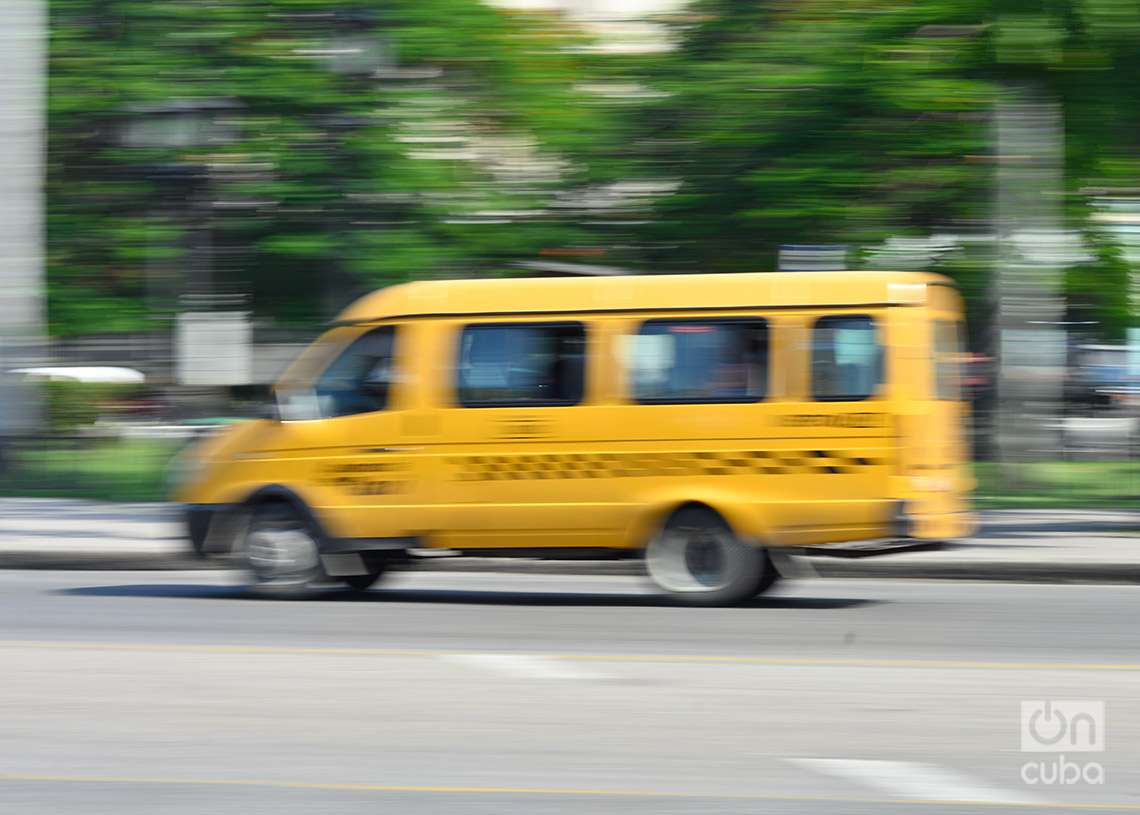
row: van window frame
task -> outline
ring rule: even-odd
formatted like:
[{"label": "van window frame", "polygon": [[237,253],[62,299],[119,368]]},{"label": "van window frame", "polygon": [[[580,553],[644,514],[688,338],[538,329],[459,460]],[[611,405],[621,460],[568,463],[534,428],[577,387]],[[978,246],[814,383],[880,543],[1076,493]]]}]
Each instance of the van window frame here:
[{"label": "van window frame", "polygon": [[771,392],[772,352],[772,324],[770,319],[761,315],[742,315],[738,316],[692,317],[663,317],[646,319],[639,322],[636,327],[636,332],[630,336],[642,336],[642,329],[651,324],[736,324],[757,323],[762,324],[767,342],[765,350],[763,393],[757,397],[750,396],[713,398],[639,397],[634,392],[633,379],[631,375],[633,369],[626,358],[622,360],[626,394],[631,404],[648,405],[685,405],[754,404],[769,401]]},{"label": "van window frame", "polygon": [[[461,408],[479,409],[486,408],[534,408],[569,407],[582,404],[587,400],[588,392],[590,356],[589,352],[590,340],[589,324],[584,320],[562,320],[548,321],[521,321],[469,322],[461,324],[456,336],[454,373],[451,378],[451,390],[455,405]],[[577,399],[568,399],[533,401],[496,400],[490,401],[472,401],[465,399],[459,378],[462,361],[464,336],[469,328],[576,328],[581,330],[583,345],[580,394]]]},{"label": "van window frame", "polygon": [[[812,402],[829,403],[851,403],[872,401],[883,398],[881,390],[888,380],[886,348],[882,340],[882,322],[873,314],[864,312],[824,314],[817,317],[812,321],[809,330],[808,357],[808,394]],[[875,346],[878,352],[877,367],[877,381],[869,393],[859,396],[844,395],[840,396],[822,396],[817,394],[814,359],[816,347],[816,331],[824,321],[844,320],[854,318],[862,318],[868,320],[874,328]]]}]

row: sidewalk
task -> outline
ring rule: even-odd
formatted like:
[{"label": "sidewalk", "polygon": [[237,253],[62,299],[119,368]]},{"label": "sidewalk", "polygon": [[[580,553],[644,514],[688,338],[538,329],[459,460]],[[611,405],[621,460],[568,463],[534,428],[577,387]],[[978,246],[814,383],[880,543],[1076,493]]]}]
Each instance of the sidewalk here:
[{"label": "sidewalk", "polygon": [[[784,566],[796,575],[1016,580],[1021,581],[1140,582],[1140,511],[1056,510],[995,510],[981,513],[982,530],[970,540],[935,550],[903,552],[868,558],[794,557]],[[61,499],[1,499],[0,504],[0,568],[113,569],[178,569],[210,567],[190,555],[180,524],[177,506],[166,504],[120,504]],[[642,570],[639,561],[591,562],[439,557],[425,560],[417,569],[576,574],[637,574]]]},{"label": "sidewalk", "polygon": [[202,568],[204,564],[193,556],[181,525],[178,507],[172,504],[148,503],[120,503],[48,498],[0,498],[0,568],[109,569],[163,569]]}]

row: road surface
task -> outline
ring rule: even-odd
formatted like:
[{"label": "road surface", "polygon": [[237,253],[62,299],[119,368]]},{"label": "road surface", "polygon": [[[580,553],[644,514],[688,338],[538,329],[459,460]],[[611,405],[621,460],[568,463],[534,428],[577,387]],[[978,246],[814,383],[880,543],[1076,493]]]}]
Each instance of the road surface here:
[{"label": "road surface", "polygon": [[[0,812],[27,813],[516,813],[849,813],[1140,812],[1140,640],[1135,623],[1140,587],[901,581],[803,580],[742,608],[689,610],[662,603],[638,579],[623,577],[409,573],[366,595],[335,594],[310,602],[247,599],[225,573],[0,572]],[[1104,731],[1077,733],[1076,747],[1103,744],[1103,752],[1021,752],[1021,703],[1049,700],[1105,703]],[[1058,767],[1078,784],[1025,783]],[[1053,707],[1047,722],[1058,725],[1064,707]]]}]

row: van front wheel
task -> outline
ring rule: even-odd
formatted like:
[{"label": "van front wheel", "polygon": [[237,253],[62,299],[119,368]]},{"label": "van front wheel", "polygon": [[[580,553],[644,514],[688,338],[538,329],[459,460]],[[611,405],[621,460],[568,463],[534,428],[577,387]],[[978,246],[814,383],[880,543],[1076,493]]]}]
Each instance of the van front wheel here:
[{"label": "van front wheel", "polygon": [[355,592],[362,592],[368,590],[380,579],[387,569],[386,563],[379,559],[369,560],[366,556],[365,561],[367,572],[359,574],[346,575],[339,578],[346,587]]},{"label": "van front wheel", "polygon": [[705,507],[689,506],[674,512],[658,533],[650,540],[645,553],[647,570],[654,583],[668,595],[688,605],[712,606],[733,604],[757,595],[773,583],[773,567],[765,551],[740,538],[716,512]]},{"label": "van front wheel", "polygon": [[251,590],[257,594],[284,599],[294,599],[312,596],[328,580],[321,566],[319,544],[315,531],[290,507],[280,503],[255,508],[251,514],[243,542],[243,552],[249,576]]}]

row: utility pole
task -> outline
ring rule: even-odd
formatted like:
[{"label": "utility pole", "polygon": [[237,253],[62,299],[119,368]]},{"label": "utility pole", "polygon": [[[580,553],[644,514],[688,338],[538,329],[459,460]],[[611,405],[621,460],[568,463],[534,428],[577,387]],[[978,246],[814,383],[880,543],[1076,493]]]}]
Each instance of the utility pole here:
[{"label": "utility pole", "polygon": [[43,189],[46,119],[47,31],[47,0],[6,0],[0,34],[0,179],[0,334],[0,435],[32,432],[39,426],[41,414],[36,386],[6,374],[9,370],[34,364],[44,355],[45,292],[44,273],[44,193]]}]

